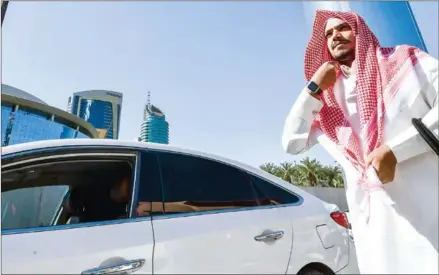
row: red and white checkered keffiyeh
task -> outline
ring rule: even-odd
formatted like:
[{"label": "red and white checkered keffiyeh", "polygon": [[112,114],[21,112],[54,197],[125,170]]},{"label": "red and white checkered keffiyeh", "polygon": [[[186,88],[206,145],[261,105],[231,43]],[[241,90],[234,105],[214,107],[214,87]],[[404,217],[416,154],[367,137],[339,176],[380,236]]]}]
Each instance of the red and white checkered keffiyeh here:
[{"label": "red and white checkered keffiyeh", "polygon": [[326,38],[324,34],[326,23],[330,18],[338,18],[349,24],[353,31],[356,39],[356,47],[355,51],[357,102],[358,113],[360,118],[361,130],[360,138],[354,134],[344,113],[337,102],[331,88],[324,92],[322,98],[324,105],[314,122],[314,126],[320,128],[329,139],[333,141],[362,175],[360,182],[369,190],[374,187],[382,188],[382,184],[378,182],[370,182],[366,177],[366,171],[365,160],[368,154],[381,145],[383,140],[383,133],[385,109],[385,100],[389,99],[398,89],[405,74],[413,70],[419,56],[422,52],[417,48],[405,45],[392,48],[381,48],[377,39],[361,17],[353,12],[340,12],[321,10],[316,13],[311,40],[307,47],[305,55],[305,77],[308,82],[320,66],[325,62],[334,60],[331,56],[327,48]]}]

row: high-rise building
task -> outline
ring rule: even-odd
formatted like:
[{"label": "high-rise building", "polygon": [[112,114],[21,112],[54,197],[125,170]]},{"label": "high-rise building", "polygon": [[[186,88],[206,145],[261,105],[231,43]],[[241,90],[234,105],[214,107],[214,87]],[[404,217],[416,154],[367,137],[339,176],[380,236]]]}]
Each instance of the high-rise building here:
[{"label": "high-rise building", "polygon": [[148,99],[144,109],[143,117],[143,121],[141,125],[141,134],[139,140],[145,142],[149,142],[165,144],[169,144],[169,125],[164,114],[160,109],[153,105],[150,101],[150,94],[148,91]]},{"label": "high-rise building", "polygon": [[105,90],[89,90],[80,92],[74,93],[72,97],[69,97],[67,111],[79,117],[93,125],[99,133],[99,138],[118,139],[119,133],[123,94],[117,92]]},{"label": "high-rise building", "polygon": [[15,144],[24,143],[35,141],[58,139],[89,138],[96,138],[98,134],[94,127],[80,118],[62,110],[49,105],[40,99],[33,95],[17,88],[1,83],[1,146],[7,146]]}]

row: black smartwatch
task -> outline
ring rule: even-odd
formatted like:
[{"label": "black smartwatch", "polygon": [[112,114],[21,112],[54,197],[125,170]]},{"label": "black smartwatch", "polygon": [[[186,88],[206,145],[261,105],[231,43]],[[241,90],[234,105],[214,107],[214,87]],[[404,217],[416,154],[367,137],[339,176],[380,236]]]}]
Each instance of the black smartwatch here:
[{"label": "black smartwatch", "polygon": [[308,82],[307,87],[310,91],[309,93],[312,95],[319,95],[322,91],[318,85],[314,82],[313,81],[309,81],[309,84]]}]

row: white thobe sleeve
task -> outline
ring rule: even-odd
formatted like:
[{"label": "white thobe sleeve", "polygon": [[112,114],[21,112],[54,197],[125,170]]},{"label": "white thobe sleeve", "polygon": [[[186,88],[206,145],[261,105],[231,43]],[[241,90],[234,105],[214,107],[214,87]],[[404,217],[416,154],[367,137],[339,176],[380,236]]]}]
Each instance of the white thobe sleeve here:
[{"label": "white thobe sleeve", "polygon": [[[421,88],[421,93],[428,106],[432,106],[430,110],[422,119],[422,121],[429,130],[437,137],[439,136],[438,129],[438,81],[438,60],[428,55],[420,59],[417,65],[417,70],[423,70],[418,74],[423,77],[424,83]],[[398,163],[419,155],[425,153],[431,149],[427,143],[423,139],[415,128],[412,126],[407,129],[386,143],[391,149],[397,159]]]},{"label": "white thobe sleeve", "polygon": [[297,100],[292,107],[286,119],[282,139],[282,144],[284,149],[287,153],[295,155],[303,152],[307,150],[317,143],[317,134],[316,136],[317,129],[313,124],[315,118],[323,106],[323,103],[319,100],[313,97],[304,89],[300,94]]}]

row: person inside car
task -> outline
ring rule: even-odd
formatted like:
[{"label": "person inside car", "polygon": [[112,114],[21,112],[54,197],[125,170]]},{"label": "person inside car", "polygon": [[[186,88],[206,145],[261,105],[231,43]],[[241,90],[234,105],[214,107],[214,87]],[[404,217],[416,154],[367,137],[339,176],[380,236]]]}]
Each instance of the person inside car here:
[{"label": "person inside car", "polygon": [[90,192],[88,198],[85,211],[86,221],[103,221],[119,219],[128,217],[127,213],[129,200],[130,200],[131,186],[130,174],[123,171],[119,171],[110,185],[107,190],[102,190],[103,186],[99,185],[95,188],[97,192]]},{"label": "person inside car", "polygon": [[[103,183],[91,184],[86,184],[86,186],[80,186],[73,188],[70,194],[65,200],[64,207],[69,214],[69,216],[75,216],[80,220],[77,222],[91,222],[104,221],[127,218],[128,217],[127,212],[131,195],[131,171],[128,169],[121,169],[114,174],[100,178]],[[110,181],[110,185],[106,183]]]}]

